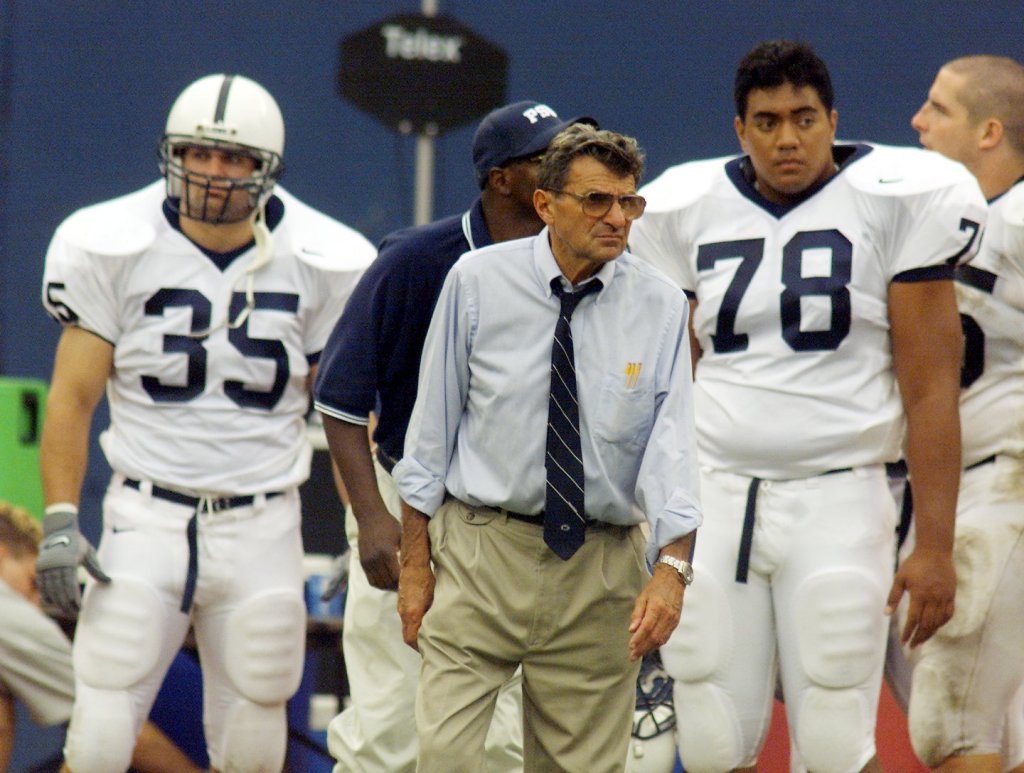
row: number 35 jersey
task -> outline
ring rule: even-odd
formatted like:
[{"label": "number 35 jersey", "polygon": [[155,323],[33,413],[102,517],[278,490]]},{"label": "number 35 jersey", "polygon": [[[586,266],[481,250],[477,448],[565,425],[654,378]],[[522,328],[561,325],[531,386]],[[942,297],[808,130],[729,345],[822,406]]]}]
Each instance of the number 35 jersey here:
[{"label": "number 35 jersey", "polygon": [[702,352],[695,374],[695,409],[702,465],[768,479],[804,478],[830,470],[897,460],[902,452],[903,414],[892,365],[887,299],[890,282],[952,278],[953,266],[974,256],[983,227],[987,206],[975,180],[965,168],[930,151],[860,144],[835,146],[838,172],[795,205],[773,205],[757,193],[747,157],[700,161],[672,167],[641,191],[648,201],[645,215],[632,226],[630,250],[673,276],[697,304],[692,324]]},{"label": "number 35 jersey", "polygon": [[137,192],[77,211],[58,227],[47,254],[43,285],[43,306],[62,324],[79,326],[114,345],[114,367],[106,388],[112,422],[100,439],[111,468],[127,476],[196,491],[230,495],[279,490],[299,484],[309,475],[310,454],[304,417],[308,406],[307,377],[362,271],[376,255],[373,246],[358,233],[307,206],[278,186],[266,209],[272,236],[272,259],[253,273],[253,307],[245,317],[247,274],[257,248],[251,245],[228,255],[206,254],[176,228],[177,216],[165,209],[165,186],[161,180]]}]

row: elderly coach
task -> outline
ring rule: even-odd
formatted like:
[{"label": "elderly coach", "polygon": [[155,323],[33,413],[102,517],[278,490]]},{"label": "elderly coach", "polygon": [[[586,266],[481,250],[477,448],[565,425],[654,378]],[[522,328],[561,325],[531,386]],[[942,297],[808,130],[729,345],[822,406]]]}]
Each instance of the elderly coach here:
[{"label": "elderly coach", "polygon": [[[620,770],[628,747],[639,658],[666,641],[679,620],[685,586],[693,579],[688,561],[699,516],[686,297],[670,279],[625,251],[631,222],[643,213],[645,202],[637,193],[644,157],[633,138],[577,124],[555,137],[542,163],[534,204],[546,227],[539,235],[471,251],[453,267],[442,290],[426,341],[417,398],[402,460],[393,471],[404,503],[399,604],[405,641],[420,650],[423,660],[416,710],[420,771],[471,770],[478,766],[497,691],[521,663],[523,669],[524,761],[526,770]],[[639,524],[646,518],[650,532],[646,540]]]}]

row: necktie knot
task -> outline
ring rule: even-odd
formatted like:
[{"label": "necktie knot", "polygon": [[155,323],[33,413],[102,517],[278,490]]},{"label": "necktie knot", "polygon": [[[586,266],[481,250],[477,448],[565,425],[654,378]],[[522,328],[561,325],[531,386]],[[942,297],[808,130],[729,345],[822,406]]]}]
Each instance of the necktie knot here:
[{"label": "necktie knot", "polygon": [[551,283],[552,292],[560,299],[561,305],[560,314],[570,321],[578,304],[587,296],[600,290],[603,285],[600,279],[594,279],[587,282],[574,291],[565,290],[559,277],[555,277]]}]

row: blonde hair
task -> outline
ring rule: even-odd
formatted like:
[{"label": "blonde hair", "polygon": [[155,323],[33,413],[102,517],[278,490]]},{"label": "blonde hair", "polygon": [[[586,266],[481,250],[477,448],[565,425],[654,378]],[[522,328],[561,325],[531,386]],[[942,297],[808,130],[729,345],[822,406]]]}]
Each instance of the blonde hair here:
[{"label": "blonde hair", "polygon": [[4,501],[0,501],[0,543],[6,545],[14,556],[19,558],[29,554],[37,554],[39,542],[42,538],[42,529],[39,523],[27,510]]},{"label": "blonde hair", "polygon": [[1018,154],[1024,154],[1024,65],[1008,57],[985,55],[976,55],[958,58],[943,66],[949,70],[965,77],[968,83],[957,97],[967,110],[969,119],[974,125],[989,118],[997,118],[1003,125],[1005,138]]}]

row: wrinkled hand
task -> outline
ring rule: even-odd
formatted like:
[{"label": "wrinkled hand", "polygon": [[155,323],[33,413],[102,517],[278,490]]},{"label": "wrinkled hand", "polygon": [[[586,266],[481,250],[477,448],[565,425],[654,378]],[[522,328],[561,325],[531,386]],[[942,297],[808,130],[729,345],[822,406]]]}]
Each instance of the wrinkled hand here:
[{"label": "wrinkled hand", "polygon": [[370,525],[360,521],[358,545],[360,562],[364,572],[371,586],[381,590],[397,590],[399,582],[399,564],[398,559],[402,528],[400,522],[389,513],[385,511],[374,519]]},{"label": "wrinkled hand", "polygon": [[956,585],[956,575],[952,556],[946,552],[926,550],[918,547],[902,562],[897,571],[888,597],[886,614],[894,613],[904,592],[909,592],[910,600],[906,622],[900,636],[901,642],[913,648],[928,640],[935,632],[953,616]]},{"label": "wrinkled hand", "polygon": [[321,602],[330,602],[335,596],[344,592],[347,588],[351,550],[347,550],[334,558],[331,568],[320,596]]},{"label": "wrinkled hand", "polygon": [[398,589],[398,611],[401,619],[403,640],[412,648],[418,650],[418,634],[424,616],[432,605],[436,580],[433,572],[429,565],[402,566]]},{"label": "wrinkled hand", "polygon": [[77,567],[82,564],[92,577],[101,582],[107,583],[111,580],[102,570],[93,547],[79,531],[77,513],[67,510],[47,514],[44,520],[44,535],[36,562],[38,587],[44,603],[69,619],[75,618],[81,606],[81,591],[77,578]]},{"label": "wrinkled hand", "polygon": [[678,624],[682,608],[684,587],[675,570],[663,565],[655,566],[654,574],[637,599],[631,617],[629,630],[632,635],[629,642],[629,659],[635,661],[666,643]]}]

